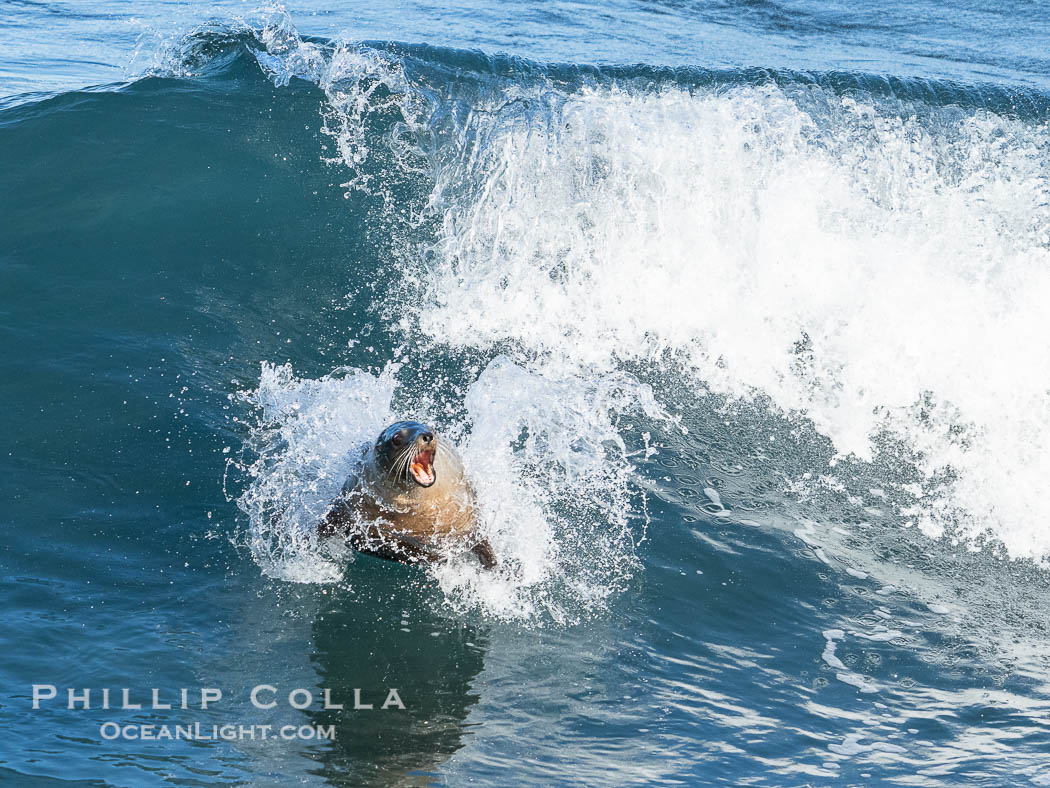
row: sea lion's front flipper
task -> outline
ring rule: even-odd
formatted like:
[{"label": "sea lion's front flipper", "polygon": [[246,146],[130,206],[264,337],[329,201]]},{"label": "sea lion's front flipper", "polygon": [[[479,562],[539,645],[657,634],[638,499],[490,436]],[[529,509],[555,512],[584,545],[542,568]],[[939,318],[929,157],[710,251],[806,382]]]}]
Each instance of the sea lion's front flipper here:
[{"label": "sea lion's front flipper", "polygon": [[411,536],[399,533],[396,538],[397,546],[403,556],[402,561],[409,563],[415,563],[423,561],[434,563],[443,563],[447,558],[436,550],[419,540]]},{"label": "sea lion's front flipper", "polygon": [[372,523],[363,528],[352,529],[347,535],[347,543],[357,551],[388,560],[409,564],[428,562],[439,563],[445,561],[445,556],[414,537],[385,528],[376,523]]},{"label": "sea lion's front flipper", "polygon": [[323,538],[346,533],[353,521],[353,512],[344,497],[339,497],[333,503],[318,527],[318,534]]},{"label": "sea lion's front flipper", "polygon": [[484,569],[493,569],[497,564],[494,552],[486,539],[481,539],[471,550],[479,559]]},{"label": "sea lion's front flipper", "polygon": [[356,521],[355,509],[351,504],[351,500],[359,484],[356,474],[351,473],[343,486],[342,490],[332,503],[318,527],[318,534],[323,538],[329,537],[339,534],[346,534]]}]

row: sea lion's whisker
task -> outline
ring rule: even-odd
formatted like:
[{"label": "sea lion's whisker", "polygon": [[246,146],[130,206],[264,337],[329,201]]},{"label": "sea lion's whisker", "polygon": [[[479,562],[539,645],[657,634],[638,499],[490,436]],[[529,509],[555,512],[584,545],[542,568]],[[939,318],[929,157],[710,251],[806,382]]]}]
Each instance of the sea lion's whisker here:
[{"label": "sea lion's whisker", "polygon": [[407,475],[407,470],[411,463],[412,459],[410,456],[414,448],[409,445],[401,455],[396,476]]},{"label": "sea lion's whisker", "polygon": [[388,478],[392,475],[396,466],[397,462],[400,458],[396,458],[390,465],[386,471],[384,475]]},{"label": "sea lion's whisker", "polygon": [[451,449],[443,443],[439,442],[437,448],[435,455],[442,454],[453,462],[457,460]]},{"label": "sea lion's whisker", "polygon": [[408,446],[402,454],[398,463],[396,476],[399,478],[402,476],[408,477],[408,468],[409,468],[413,459],[412,454],[414,447]]},{"label": "sea lion's whisker", "polygon": [[392,464],[386,475],[388,477],[393,476],[396,478],[402,474],[407,466],[406,459],[408,455],[412,450],[411,446],[405,448]]}]

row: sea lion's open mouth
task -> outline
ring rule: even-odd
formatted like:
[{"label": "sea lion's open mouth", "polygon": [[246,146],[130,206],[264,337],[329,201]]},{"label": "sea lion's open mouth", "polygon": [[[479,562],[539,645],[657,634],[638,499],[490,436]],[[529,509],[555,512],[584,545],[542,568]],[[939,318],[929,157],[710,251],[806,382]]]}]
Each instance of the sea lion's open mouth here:
[{"label": "sea lion's open mouth", "polygon": [[416,455],[409,467],[409,472],[416,483],[423,487],[428,487],[434,484],[436,480],[436,473],[433,464],[434,452],[429,450],[420,452]]}]

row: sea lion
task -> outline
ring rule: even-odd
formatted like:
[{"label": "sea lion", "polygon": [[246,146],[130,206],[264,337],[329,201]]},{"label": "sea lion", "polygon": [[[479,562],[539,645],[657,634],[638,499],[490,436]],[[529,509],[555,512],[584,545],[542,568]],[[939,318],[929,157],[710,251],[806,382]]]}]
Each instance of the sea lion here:
[{"label": "sea lion", "polygon": [[425,425],[416,421],[399,421],[387,427],[373,444],[365,449],[358,466],[348,479],[319,527],[321,535],[345,534],[350,545],[358,551],[401,562],[444,561],[452,548],[470,548],[487,570],[497,564],[491,546],[477,533],[475,520],[476,498],[466,477],[461,459],[453,447]]}]

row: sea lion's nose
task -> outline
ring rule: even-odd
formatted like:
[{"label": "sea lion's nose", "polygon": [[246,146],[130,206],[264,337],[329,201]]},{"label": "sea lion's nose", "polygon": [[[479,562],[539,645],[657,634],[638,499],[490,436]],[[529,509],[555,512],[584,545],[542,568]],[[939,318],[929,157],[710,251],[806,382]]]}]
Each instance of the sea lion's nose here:
[{"label": "sea lion's nose", "polygon": [[432,442],[434,438],[434,434],[430,432],[424,432],[421,436],[422,441],[426,444],[428,444]]}]

